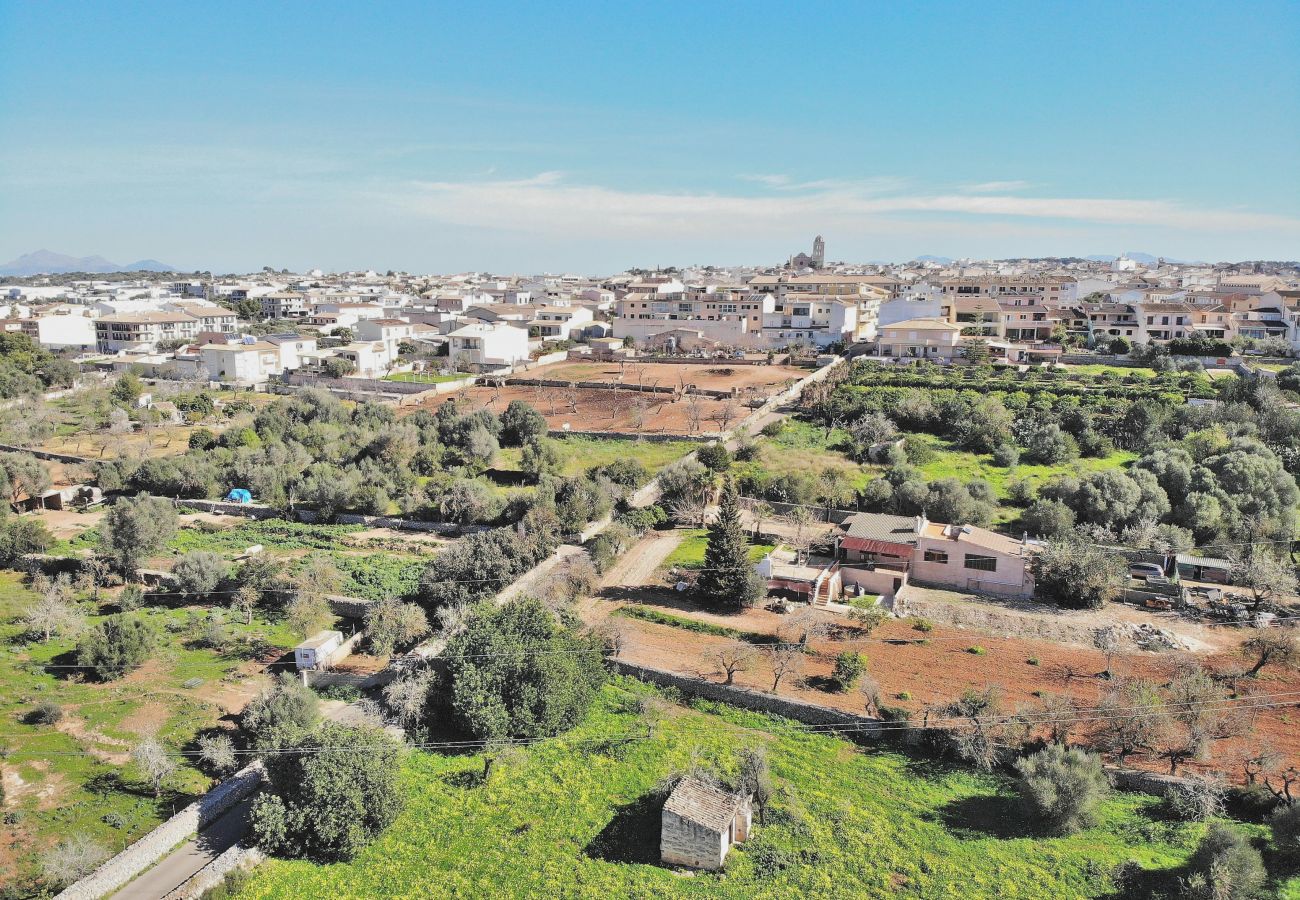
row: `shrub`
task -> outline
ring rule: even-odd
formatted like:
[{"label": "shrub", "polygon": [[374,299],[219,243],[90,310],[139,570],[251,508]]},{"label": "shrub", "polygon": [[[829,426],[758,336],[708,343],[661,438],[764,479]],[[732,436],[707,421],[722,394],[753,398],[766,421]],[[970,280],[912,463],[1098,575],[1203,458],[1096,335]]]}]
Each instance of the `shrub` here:
[{"label": "shrub", "polygon": [[228,566],[225,560],[217,554],[204,551],[192,551],[181,557],[173,566],[172,573],[176,580],[181,591],[189,594],[206,595],[216,590],[228,573]]},{"label": "shrub", "polygon": [[1055,834],[1070,834],[1091,826],[1098,821],[1097,808],[1110,789],[1099,756],[1076,748],[1068,749],[1056,743],[1016,763],[1018,777],[1016,788],[1028,814],[1041,822]]},{"label": "shrub", "polygon": [[913,620],[912,625],[913,630],[924,633],[930,633],[933,629],[933,623],[926,619],[917,617]]},{"label": "shrub", "polygon": [[910,692],[906,691],[902,691],[895,695],[897,700],[905,702],[911,700],[912,696]]},{"label": "shrub", "polygon": [[1041,665],[1039,657],[1031,657],[1027,659],[1027,664],[1033,666],[1037,666]]},{"label": "shrub", "polygon": [[844,651],[838,655],[835,662],[832,676],[836,684],[837,690],[845,692],[853,688],[865,672],[867,660],[862,654],[851,651]]},{"label": "shrub", "polygon": [[1279,853],[1292,858],[1300,857],[1300,804],[1294,803],[1279,807],[1270,818],[1269,823],[1274,844]]},{"label": "shrub", "polygon": [[786,426],[785,419],[776,419],[765,424],[760,431],[762,435],[770,438],[774,438],[780,435]]},{"label": "shrub", "polygon": [[1020,451],[1013,445],[1009,443],[1004,443],[995,448],[992,455],[992,460],[994,465],[1004,468],[1013,468],[1018,464],[1020,457]]},{"label": "shrub", "polygon": [[77,644],[76,653],[77,664],[86,668],[101,680],[110,680],[120,677],[144,662],[153,650],[156,636],[153,627],[132,615],[120,614],[108,617],[87,633]]},{"label": "shrub", "polygon": [[1224,811],[1224,792],[1220,786],[1207,780],[1193,778],[1172,786],[1165,796],[1165,807],[1173,818],[1183,821],[1204,821],[1222,815]]},{"label": "shrub", "polygon": [[56,702],[46,700],[40,703],[28,714],[27,719],[31,724],[53,725],[59,722],[63,716],[63,710]]},{"label": "shrub", "polygon": [[282,672],[274,684],[249,702],[243,713],[241,724],[250,737],[250,744],[255,749],[269,749],[293,745],[316,725],[318,702],[316,695],[290,672]]},{"label": "shrub", "polygon": [[716,472],[724,472],[729,468],[732,462],[732,457],[730,452],[722,442],[715,442],[699,448],[696,455],[699,462],[711,471]]},{"label": "shrub", "polygon": [[967,648],[966,652],[972,655],[976,655],[981,656],[986,654],[986,649],[979,645],[975,645]]},{"label": "shrub", "polygon": [[1242,835],[1225,825],[1213,822],[1188,863],[1189,874],[1184,882],[1187,895],[1210,900],[1244,900],[1255,896],[1263,886],[1267,877],[1261,856]]}]

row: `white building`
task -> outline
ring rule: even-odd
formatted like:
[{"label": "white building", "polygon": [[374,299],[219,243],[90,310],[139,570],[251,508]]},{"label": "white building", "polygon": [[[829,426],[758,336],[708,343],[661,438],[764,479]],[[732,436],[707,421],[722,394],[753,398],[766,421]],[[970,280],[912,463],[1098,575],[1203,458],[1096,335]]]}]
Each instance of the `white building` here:
[{"label": "white building", "polygon": [[488,366],[511,366],[529,358],[529,347],[527,330],[504,323],[466,325],[451,332],[448,336],[450,343],[450,356],[454,367],[459,369],[467,365]]},{"label": "white building", "polygon": [[575,339],[594,318],[591,310],[583,306],[566,306],[545,305],[535,307],[533,319],[527,323],[529,332],[545,339]]}]

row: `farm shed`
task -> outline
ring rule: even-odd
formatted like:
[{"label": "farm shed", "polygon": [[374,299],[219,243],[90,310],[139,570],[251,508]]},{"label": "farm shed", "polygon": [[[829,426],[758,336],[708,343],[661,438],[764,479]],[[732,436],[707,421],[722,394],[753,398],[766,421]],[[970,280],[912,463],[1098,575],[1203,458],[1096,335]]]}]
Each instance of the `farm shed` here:
[{"label": "farm shed", "polygon": [[1224,584],[1229,584],[1232,565],[1228,560],[1206,557],[1201,557],[1184,554],[1176,554],[1175,561],[1178,575],[1181,579]]},{"label": "farm shed", "polygon": [[752,807],[751,798],[726,791],[688,775],[677,784],[665,804],[661,818],[661,858],[664,863],[700,869],[720,869],[732,844],[746,840],[752,823]]},{"label": "farm shed", "polygon": [[320,669],[328,666],[333,656],[343,643],[343,635],[337,630],[323,630],[297,645],[294,650],[296,667],[299,671]]}]

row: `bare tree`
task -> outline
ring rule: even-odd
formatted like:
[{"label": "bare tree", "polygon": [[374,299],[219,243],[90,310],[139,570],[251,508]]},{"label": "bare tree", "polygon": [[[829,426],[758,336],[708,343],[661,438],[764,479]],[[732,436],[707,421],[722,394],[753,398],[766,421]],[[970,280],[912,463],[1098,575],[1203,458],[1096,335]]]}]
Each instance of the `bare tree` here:
[{"label": "bare tree", "polygon": [[755,652],[752,646],[746,642],[739,640],[733,640],[712,650],[708,656],[725,672],[725,679],[724,684],[731,685],[737,672],[746,671],[752,666],[755,656]]},{"label": "bare tree", "polygon": [[711,417],[717,425],[720,433],[727,431],[730,423],[736,414],[736,403],[734,397],[727,397],[723,402],[721,406],[714,410]]},{"label": "bare tree", "polygon": [[132,752],[132,759],[150,781],[156,798],[161,796],[162,788],[165,781],[177,768],[176,762],[156,739],[151,737],[136,746]]},{"label": "bare tree", "polygon": [[1031,712],[1033,724],[1046,730],[1049,741],[1056,744],[1068,745],[1072,728],[1078,718],[1079,709],[1075,701],[1067,695],[1045,694]]},{"label": "bare tree", "polygon": [[230,736],[223,732],[201,735],[198,740],[198,747],[201,760],[217,773],[224,773],[233,770],[236,766],[236,754],[234,744]]},{"label": "bare tree", "polygon": [[858,690],[864,701],[864,709],[868,716],[879,716],[881,696],[879,683],[871,675],[864,673],[858,683]]},{"label": "bare tree", "polygon": [[43,854],[41,858],[41,868],[46,881],[53,885],[61,887],[74,883],[92,872],[110,856],[109,852],[88,835],[79,832],[62,840]]},{"label": "bare tree", "polygon": [[403,728],[409,729],[418,724],[425,714],[428,707],[428,696],[434,680],[434,675],[432,669],[420,669],[404,674],[386,686],[383,693],[384,702],[389,711]]},{"label": "bare tree", "polygon": [[700,430],[704,412],[701,403],[701,399],[700,395],[693,393],[688,393],[685,397],[687,405],[687,416],[689,429],[690,433],[695,433]]},{"label": "bare tree", "polygon": [[765,652],[773,674],[772,692],[776,693],[782,680],[788,675],[794,675],[802,671],[805,661],[805,655],[804,648],[798,644],[781,643],[767,646]]},{"label": "bare tree", "polygon": [[631,408],[631,423],[636,432],[639,440],[643,432],[646,424],[646,416],[648,404],[643,398],[639,397],[633,401]]},{"label": "bare tree", "polygon": [[1108,680],[1112,677],[1113,660],[1121,648],[1122,642],[1120,630],[1114,625],[1109,625],[1095,630],[1093,636],[1094,647],[1103,653],[1105,657],[1105,668],[1100,676]]}]

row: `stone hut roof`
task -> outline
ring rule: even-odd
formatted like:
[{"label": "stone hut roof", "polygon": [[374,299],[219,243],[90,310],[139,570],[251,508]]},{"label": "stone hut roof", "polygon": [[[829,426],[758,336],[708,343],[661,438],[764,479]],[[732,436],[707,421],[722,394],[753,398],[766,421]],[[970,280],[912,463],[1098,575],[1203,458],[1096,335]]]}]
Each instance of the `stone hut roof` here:
[{"label": "stone hut roof", "polygon": [[725,832],[733,821],[741,801],[739,796],[713,786],[697,778],[688,776],[680,781],[672,792],[665,805],[665,810],[716,832]]}]

